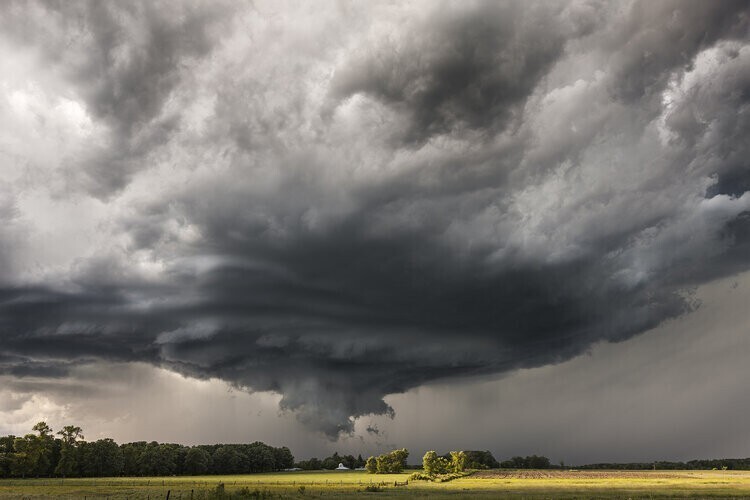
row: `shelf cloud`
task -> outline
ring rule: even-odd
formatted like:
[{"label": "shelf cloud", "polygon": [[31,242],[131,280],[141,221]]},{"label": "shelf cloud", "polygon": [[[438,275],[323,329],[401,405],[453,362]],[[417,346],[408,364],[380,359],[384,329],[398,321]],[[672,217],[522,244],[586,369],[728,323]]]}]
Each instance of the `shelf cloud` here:
[{"label": "shelf cloud", "polygon": [[356,417],[394,413],[382,398],[437,380],[501,373],[562,362],[589,350],[595,342],[621,342],[700,306],[692,292],[699,285],[748,270],[750,263],[750,14],[746,1],[718,2],[472,2],[346,3],[5,2],[0,22],[0,168],[5,181],[0,190],[0,374],[16,377],[64,378],[90,362],[145,362],[200,379],[217,378],[249,391],[274,391],[302,423],[333,438],[353,431]]}]

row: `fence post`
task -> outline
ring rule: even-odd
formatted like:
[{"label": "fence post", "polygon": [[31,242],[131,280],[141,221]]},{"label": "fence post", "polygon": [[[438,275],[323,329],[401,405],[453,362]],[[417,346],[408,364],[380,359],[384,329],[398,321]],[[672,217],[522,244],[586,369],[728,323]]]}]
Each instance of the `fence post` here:
[{"label": "fence post", "polygon": [[166,497],[166,499],[164,500],[169,500],[171,492],[171,490],[168,490]]}]

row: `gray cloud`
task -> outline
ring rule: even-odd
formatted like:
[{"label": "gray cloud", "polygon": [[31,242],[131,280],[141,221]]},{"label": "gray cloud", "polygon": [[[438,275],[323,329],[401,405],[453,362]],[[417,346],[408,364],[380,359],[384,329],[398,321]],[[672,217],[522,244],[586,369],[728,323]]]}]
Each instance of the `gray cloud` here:
[{"label": "gray cloud", "polygon": [[741,1],[725,2],[720,5],[712,5],[694,0],[686,2],[635,3],[625,8],[626,18],[611,34],[609,48],[619,47],[614,54],[612,78],[615,95],[630,100],[644,100],[659,93],[670,77],[670,70],[690,65],[694,56],[699,50],[707,48],[720,39],[746,40],[750,27],[746,3]]},{"label": "gray cloud", "polygon": [[166,101],[179,98],[174,93],[190,76],[195,60],[206,56],[220,39],[233,10],[223,2],[174,3],[138,2],[126,4],[111,2],[81,1],[77,2],[10,2],[4,5],[2,32],[27,45],[36,45],[44,62],[55,67],[74,88],[74,92],[86,102],[87,111],[111,132],[102,144],[92,144],[86,157],[69,167],[72,180],[68,188],[82,188],[95,195],[105,197],[123,188],[148,159],[150,152],[167,141],[179,124],[179,114],[165,109]]},{"label": "gray cloud", "polygon": [[[43,44],[38,50],[69,62],[61,76],[111,138],[92,153],[66,160],[86,175],[68,178],[84,192],[106,200],[106,214],[95,228],[107,238],[52,278],[9,284],[0,290],[0,369],[4,374],[61,377],[73,366],[98,360],[149,362],[199,379],[218,377],[244,389],[280,392],[280,408],[295,412],[300,421],[333,437],[353,431],[356,416],[394,413],[382,398],[439,379],[499,373],[561,362],[581,354],[597,341],[622,341],[697,307],[690,291],[701,283],[747,269],[750,201],[747,184],[748,80],[747,8],[742,4],[662,3],[657,9],[647,4],[572,3],[556,6],[528,3],[326,7],[309,22],[293,9],[261,5],[226,21],[230,10],[220,7],[162,7],[136,4],[122,8],[105,2],[56,9],[11,5],[15,17],[26,15],[21,29],[4,27],[13,43],[35,46],[28,33],[46,28],[54,40],[74,39],[67,50]],[[33,226],[33,212],[20,213]]]},{"label": "gray cloud", "polygon": [[574,19],[564,4],[552,7],[531,3],[504,2],[467,6],[455,3],[447,4],[394,36],[383,40],[377,45],[355,50],[347,63],[338,70],[332,82],[332,95],[340,100],[361,92],[370,95],[406,114],[409,121],[405,141],[423,141],[435,135],[465,130],[479,130],[491,135],[495,128],[501,128],[521,111],[521,106],[551,65],[563,54],[566,38],[573,38],[587,32],[597,11],[575,12],[586,16]]}]

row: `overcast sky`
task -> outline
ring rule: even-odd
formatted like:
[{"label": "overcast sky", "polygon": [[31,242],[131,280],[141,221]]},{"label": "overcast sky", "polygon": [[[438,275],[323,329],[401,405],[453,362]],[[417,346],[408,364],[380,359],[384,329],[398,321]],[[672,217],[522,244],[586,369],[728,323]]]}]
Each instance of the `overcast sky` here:
[{"label": "overcast sky", "polygon": [[106,1],[0,3],[0,433],[24,433],[41,418],[55,427],[77,422],[88,436],[190,443],[257,440],[290,447],[298,457],[340,452],[368,453],[404,445],[420,456],[425,449],[490,448],[498,457],[536,453],[569,463],[750,455],[747,425],[750,330],[750,13],[747,1],[541,2],[120,2]]}]

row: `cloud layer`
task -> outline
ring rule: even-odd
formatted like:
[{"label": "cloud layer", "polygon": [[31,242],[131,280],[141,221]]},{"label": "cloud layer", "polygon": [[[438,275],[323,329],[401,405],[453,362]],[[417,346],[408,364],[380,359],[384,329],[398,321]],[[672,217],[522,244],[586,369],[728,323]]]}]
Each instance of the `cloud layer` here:
[{"label": "cloud layer", "polygon": [[7,3],[0,23],[3,96],[0,100],[2,173],[8,181],[0,195],[0,372],[17,377],[64,377],[79,365],[97,361],[146,362],[199,378],[220,378],[242,388],[281,393],[280,407],[294,411],[300,421],[333,437],[353,430],[356,416],[393,413],[382,397],[438,379],[496,373],[560,362],[580,354],[599,341],[622,341],[698,306],[690,291],[702,283],[746,270],[750,261],[750,170],[746,137],[750,134],[750,14],[744,2],[685,2],[427,3],[357,5],[114,3]]}]

